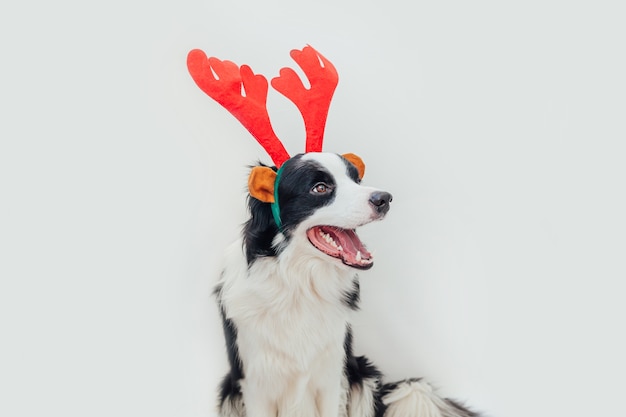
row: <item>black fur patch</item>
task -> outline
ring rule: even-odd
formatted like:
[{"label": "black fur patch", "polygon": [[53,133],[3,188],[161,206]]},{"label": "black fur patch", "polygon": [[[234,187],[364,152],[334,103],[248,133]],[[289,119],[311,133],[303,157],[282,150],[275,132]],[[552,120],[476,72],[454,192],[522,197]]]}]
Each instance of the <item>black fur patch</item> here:
[{"label": "black fur patch", "polygon": [[244,240],[247,261],[249,265],[256,259],[260,257],[272,256],[276,256],[277,253],[272,244],[274,238],[279,231],[274,221],[269,203],[264,203],[254,198],[249,196],[248,203],[251,216],[244,226],[243,236]]},{"label": "black fur patch", "polygon": [[[271,246],[274,238],[279,231],[274,221],[270,203],[265,203],[248,195],[248,206],[250,217],[243,227],[243,240],[245,248],[247,261],[249,265],[256,259],[260,257],[271,256],[277,256],[276,250]],[[259,163],[260,167],[266,165]],[[271,168],[276,171],[276,167]]]},{"label": "black fur patch", "polygon": [[316,184],[323,183],[334,189],[336,182],[332,174],[317,162],[311,160],[303,161],[301,153],[287,161],[282,168],[282,172],[278,190],[278,196],[280,208],[280,213],[283,225],[283,232],[289,239],[289,234],[304,220],[309,217],[318,209],[332,203],[335,197],[334,190],[324,194],[317,194],[310,192]]},{"label": "black fur patch", "polygon": [[348,175],[352,180],[358,184],[362,181],[359,177],[358,171],[355,165],[351,162],[342,156],[340,155],[344,163],[346,166],[346,170]]},{"label": "black fur patch", "polygon": [[[226,374],[221,383],[219,391],[219,397],[218,399],[220,407],[224,407],[224,402],[230,402],[233,404],[242,401],[241,397],[242,395],[239,380],[233,377],[232,373]],[[235,408],[232,404],[230,408]]]},{"label": "black fur patch", "polygon": [[343,301],[345,305],[354,310],[358,310],[359,306],[360,298],[360,286],[358,276],[355,276],[352,289],[344,294]]},{"label": "black fur patch", "polygon": [[458,411],[461,415],[469,417],[479,417],[482,415],[467,408],[463,405],[455,400],[447,399],[445,399],[446,402]]},{"label": "black fur patch", "polygon": [[346,329],[346,333],[344,341],[345,359],[345,373],[351,387],[358,385],[363,386],[363,381],[367,379],[376,381],[376,389],[374,393],[375,403],[375,417],[382,417],[387,406],[382,403],[381,386],[382,373],[364,356],[354,357],[352,347],[353,339],[351,327],[349,324]]},{"label": "black fur patch", "polygon": [[232,401],[241,396],[241,391],[239,382],[244,376],[243,370],[238,350],[237,341],[237,330],[232,320],[227,318],[221,302],[221,295],[222,285],[215,286],[214,293],[217,297],[221,315],[226,346],[228,358],[230,366],[230,371],[223,379],[220,387],[219,398],[220,406],[225,401]]},{"label": "black fur patch", "polygon": [[237,345],[237,330],[232,320],[225,318],[225,314],[223,309],[221,309],[221,314],[223,322],[223,326],[227,351],[230,367],[231,365],[231,373],[235,379],[239,379],[243,378],[243,371]]}]

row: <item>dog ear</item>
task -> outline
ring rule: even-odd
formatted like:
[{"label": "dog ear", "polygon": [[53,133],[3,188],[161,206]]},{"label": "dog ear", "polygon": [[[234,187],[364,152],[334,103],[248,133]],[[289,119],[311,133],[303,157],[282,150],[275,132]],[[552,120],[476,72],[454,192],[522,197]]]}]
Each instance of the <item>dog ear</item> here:
[{"label": "dog ear", "polygon": [[248,185],[250,195],[259,200],[266,203],[274,203],[274,186],[277,174],[272,168],[265,166],[256,166],[252,168],[249,176]]},{"label": "dog ear", "polygon": [[365,165],[361,158],[358,156],[352,153],[349,153],[341,155],[350,162],[356,167],[358,171],[359,179],[362,179],[364,175],[365,171]]}]

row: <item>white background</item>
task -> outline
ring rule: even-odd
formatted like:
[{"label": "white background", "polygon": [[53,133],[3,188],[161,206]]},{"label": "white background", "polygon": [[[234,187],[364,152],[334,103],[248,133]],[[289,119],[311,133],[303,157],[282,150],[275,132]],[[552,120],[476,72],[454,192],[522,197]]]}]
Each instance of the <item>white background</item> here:
[{"label": "white background", "polygon": [[[216,2],[187,0],[174,2],[125,1],[91,2],[5,2],[0,8],[0,277],[0,414],[4,416],[210,416],[226,361],[218,315],[210,292],[217,275],[221,251],[238,233],[245,216],[246,165],[268,157],[238,122],[197,88],[186,71],[186,53],[193,48],[243,64],[271,78],[284,66],[293,65],[288,51],[311,43],[337,66],[341,80],[329,113],[325,150],[358,153],[367,164],[365,183],[392,191],[395,202],[386,221],[365,227],[360,235],[378,257],[374,269],[362,274],[362,310],[356,323],[356,353],[369,355],[391,380],[423,375],[448,394],[496,417],[623,415],[625,331],[626,169],[626,76],[624,6],[618,1],[488,1],[400,2],[261,1]],[[292,154],[303,150],[304,128],[294,105],[272,91],[268,103],[276,130]]]}]

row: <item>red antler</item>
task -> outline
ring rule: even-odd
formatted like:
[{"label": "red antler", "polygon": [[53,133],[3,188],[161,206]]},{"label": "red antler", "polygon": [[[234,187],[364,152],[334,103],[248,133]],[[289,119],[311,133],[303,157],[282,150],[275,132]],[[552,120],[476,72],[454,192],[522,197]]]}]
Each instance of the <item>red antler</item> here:
[{"label": "red antler", "polygon": [[[249,66],[243,65],[239,68],[235,63],[228,61],[222,61],[214,57],[207,58],[205,52],[195,49],[188,54],[187,63],[188,69],[196,84],[208,95],[225,108],[231,112],[256,139],[268,153],[277,167],[281,166],[290,156],[276,135],[271,125],[266,105],[268,86],[266,78],[262,75],[255,75]],[[246,95],[242,95],[242,86]]]},{"label": "red antler", "polygon": [[332,63],[325,58],[310,46],[306,46],[302,51],[292,50],[290,55],[302,69],[310,82],[310,89],[306,89],[297,74],[290,68],[281,68],[279,77],[272,79],[271,83],[274,88],[293,102],[299,109],[304,119],[306,134],[306,152],[318,152],[322,150],[323,136],[328,112],[333,94],[338,82],[338,74]]}]

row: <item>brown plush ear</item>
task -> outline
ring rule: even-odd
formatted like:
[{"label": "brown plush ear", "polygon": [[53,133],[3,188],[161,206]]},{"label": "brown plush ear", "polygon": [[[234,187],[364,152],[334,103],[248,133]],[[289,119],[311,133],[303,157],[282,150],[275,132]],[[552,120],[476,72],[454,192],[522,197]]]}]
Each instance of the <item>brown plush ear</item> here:
[{"label": "brown plush ear", "polygon": [[353,164],[357,168],[359,176],[359,179],[362,179],[364,175],[365,171],[365,165],[361,158],[358,156],[352,153],[346,153],[348,154],[343,154],[342,156]]},{"label": "brown plush ear", "polygon": [[251,196],[263,202],[270,203],[274,203],[274,185],[277,173],[269,167],[263,166],[256,166],[251,170],[248,182],[249,191]]}]

